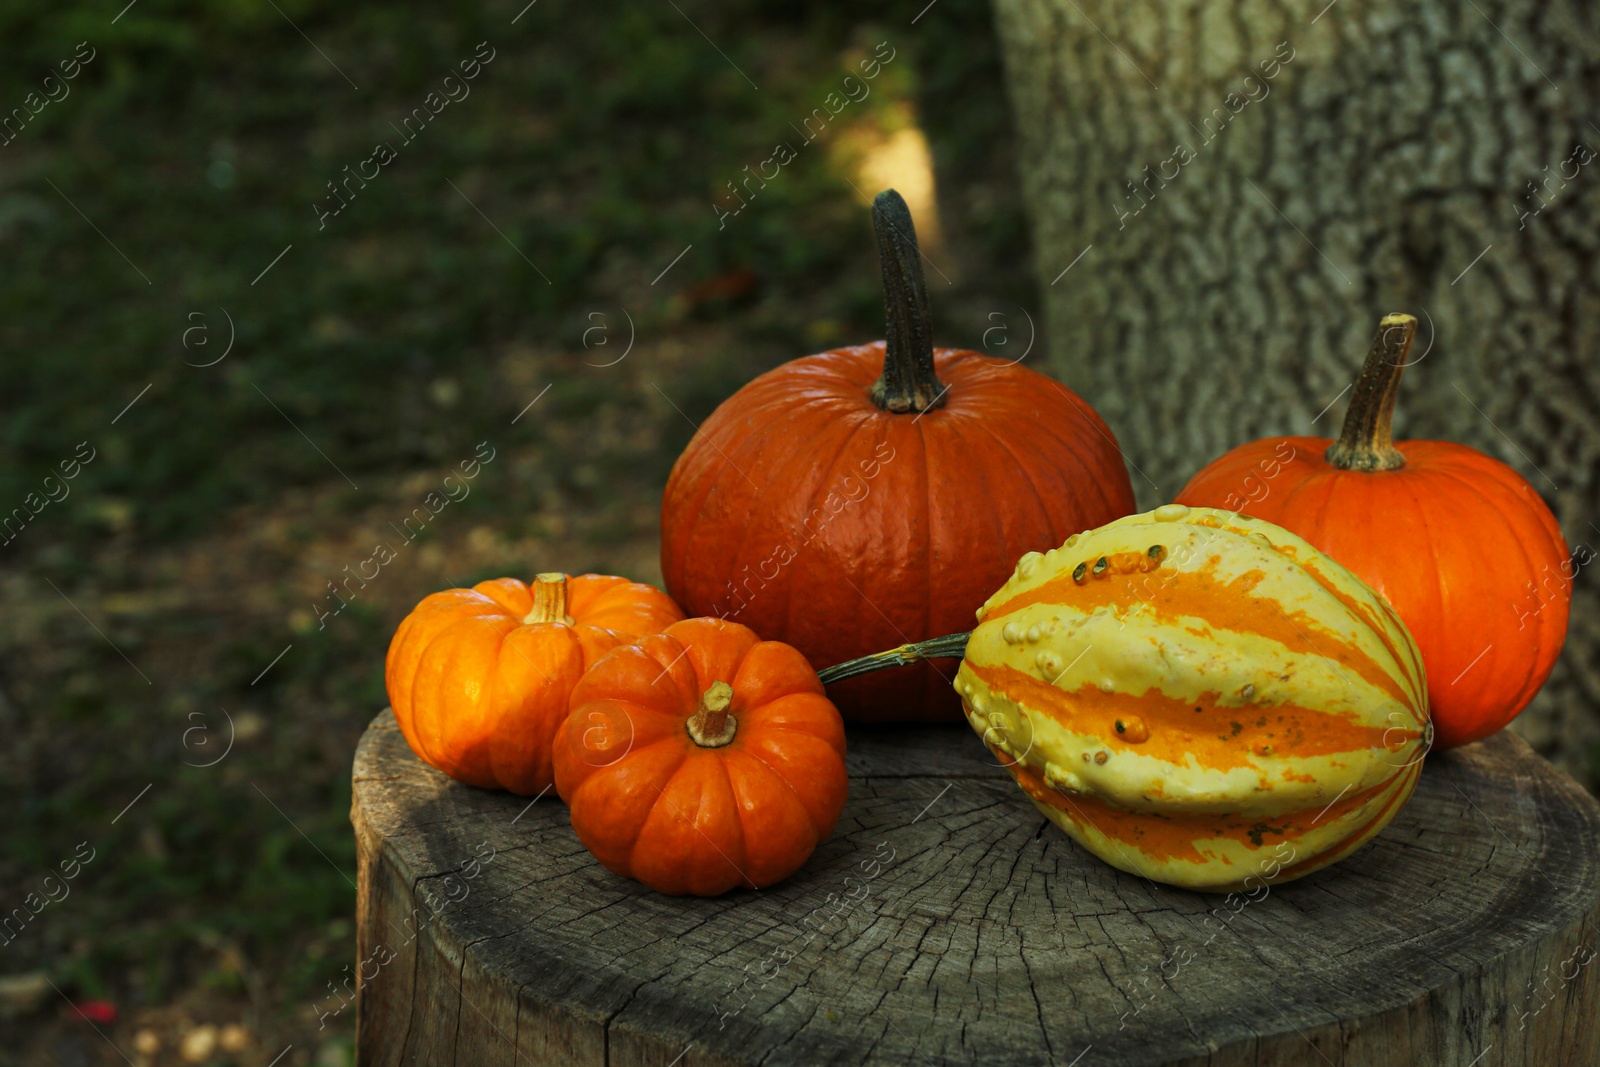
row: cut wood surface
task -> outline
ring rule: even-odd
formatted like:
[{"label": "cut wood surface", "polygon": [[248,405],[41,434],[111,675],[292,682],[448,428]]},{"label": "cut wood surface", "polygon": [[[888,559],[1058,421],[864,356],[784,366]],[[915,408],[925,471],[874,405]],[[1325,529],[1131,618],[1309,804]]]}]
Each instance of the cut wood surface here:
[{"label": "cut wood surface", "polygon": [[665,897],[604,870],[580,845],[554,792],[537,799],[465,787],[418,762],[385,711],[370,726],[355,757],[352,817],[359,851],[359,1062],[364,1065],[637,1064],[1063,1064],[1571,1065],[1600,1063],[1600,806],[1511,734],[1429,758],[1413,800],[1373,843],[1335,867],[1247,899],[1176,890],[1106,867],[1045,822],[970,731],[940,728],[850,734],[851,795],[838,829],[795,877],[773,888],[710,899]]}]

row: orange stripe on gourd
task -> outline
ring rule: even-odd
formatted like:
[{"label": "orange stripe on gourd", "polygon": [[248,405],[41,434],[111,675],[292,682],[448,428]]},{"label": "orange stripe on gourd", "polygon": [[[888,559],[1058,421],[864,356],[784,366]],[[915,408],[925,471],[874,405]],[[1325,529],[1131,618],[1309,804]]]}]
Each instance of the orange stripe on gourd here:
[{"label": "orange stripe on gourd", "polygon": [[[1269,745],[1272,754],[1285,759],[1367,750],[1395,743],[1399,737],[1383,728],[1361,725],[1344,716],[1293,703],[1221,708],[1230,726],[1252,724],[1226,737],[1215,732],[1216,716],[1196,712],[1203,708],[1217,708],[1223,693],[1206,692],[1192,700],[1179,700],[1152,688],[1141,693],[1107,692],[1089,682],[1068,692],[1006,664],[982,665],[968,660],[967,666],[991,691],[1031,710],[1044,712],[1069,731],[1100,737],[1108,748],[1131,751],[1183,767],[1191,755],[1200,767],[1222,771],[1259,766],[1253,757],[1258,746]],[[1130,741],[1124,728],[1131,721],[1140,721],[1145,728],[1145,740]]]},{"label": "orange stripe on gourd", "polygon": [[1164,813],[1157,817],[1120,808],[1100,798],[1084,795],[1070,798],[1050,788],[1040,774],[1018,763],[1009,767],[1021,787],[1033,800],[1051,807],[1079,825],[1130,848],[1136,849],[1152,860],[1203,863],[1209,858],[1198,845],[1208,841],[1230,841],[1252,851],[1298,840],[1321,825],[1331,826],[1394,787],[1395,782],[1387,781],[1363,791],[1347,794],[1330,805],[1305,808],[1269,819],[1248,819],[1204,813]]},{"label": "orange stripe on gourd", "polygon": [[1391,791],[1385,799],[1382,807],[1343,840],[1310,858],[1283,868],[1275,880],[1287,881],[1313,872],[1338,861],[1364,844],[1381,830],[1410,796],[1420,775],[1421,760],[1406,770],[1391,786]]},{"label": "orange stripe on gourd", "polygon": [[1310,560],[1295,560],[1311,576],[1332,596],[1347,608],[1364,619],[1382,642],[1394,661],[1405,673],[1407,688],[1413,692],[1420,692],[1425,684],[1424,668],[1413,644],[1402,649],[1403,641],[1398,641],[1377,610],[1340,589]]},{"label": "orange stripe on gourd", "polygon": [[[1352,646],[1346,639],[1327,630],[1301,611],[1288,612],[1275,600],[1253,593],[1266,577],[1265,571],[1251,570],[1223,583],[1213,576],[1214,565],[1208,563],[1203,569],[1181,572],[1182,578],[1145,584],[1155,592],[1147,599],[1134,599],[1134,604],[1146,604],[1156,621],[1198,620],[1213,631],[1253,634],[1276,642],[1291,651],[1329,657],[1402,703],[1411,702],[1405,687],[1369,655]],[[1025,607],[1036,604],[1060,604],[1085,613],[1102,606],[1130,609],[1127,587],[1115,580],[1077,581],[1069,573],[1009,599],[983,614],[984,623],[997,622]]]}]

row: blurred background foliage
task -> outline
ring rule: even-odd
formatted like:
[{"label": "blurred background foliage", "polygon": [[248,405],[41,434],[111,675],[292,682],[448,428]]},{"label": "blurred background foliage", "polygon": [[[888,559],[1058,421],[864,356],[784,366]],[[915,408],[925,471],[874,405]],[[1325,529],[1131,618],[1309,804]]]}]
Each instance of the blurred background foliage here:
[{"label": "blurred background foliage", "polygon": [[[355,1020],[336,993],[353,958],[354,856],[348,821],[350,756],[365,724],[384,703],[382,660],[391,631],[418,597],[445,585],[554,568],[656,578],[656,515],[667,470],[701,418],[752,375],[801,354],[883,335],[867,199],[884,184],[930,191],[921,213],[939,342],[1016,356],[1038,318],[999,63],[987,6],[979,0],[895,3],[592,5],[556,0],[338,7],[297,0],[113,0],[83,5],[14,0],[0,6],[0,116],[22,107],[85,41],[95,57],[0,150],[0,515],[11,514],[84,441],[96,459],[0,551],[0,774],[6,806],[0,908],[17,909],[82,841],[96,851],[63,900],[46,906],[0,952],[1,1063],[235,1062],[345,1063]],[[495,451],[479,478],[344,609],[328,591],[484,441]],[[393,128],[483,43],[495,57],[409,144]],[[796,130],[882,41],[895,57],[811,144]],[[382,140],[398,155],[322,228],[314,206]],[[783,141],[798,154],[732,218],[729,188]],[[98,1037],[67,1000],[102,1020]]]}]

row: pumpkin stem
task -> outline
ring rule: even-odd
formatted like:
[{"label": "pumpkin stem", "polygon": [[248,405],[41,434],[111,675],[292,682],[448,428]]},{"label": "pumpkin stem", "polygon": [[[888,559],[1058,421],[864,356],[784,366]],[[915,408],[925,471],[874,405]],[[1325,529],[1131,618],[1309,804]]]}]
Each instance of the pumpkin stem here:
[{"label": "pumpkin stem", "polygon": [[522,620],[524,625],[540,623],[561,623],[569,626],[574,625],[574,620],[567,612],[567,591],[568,575],[558,572],[544,572],[536,575],[530,590],[533,597],[532,609]]},{"label": "pumpkin stem", "polygon": [[873,202],[873,218],[881,265],[887,323],[884,364],[880,378],[871,386],[870,395],[878,408],[897,413],[922,412],[942,405],[946,388],[935,374],[930,316],[920,253],[912,217],[904,200],[893,188],[880,193]]},{"label": "pumpkin stem", "polygon": [[890,650],[847,661],[820,671],[817,676],[826,685],[874,671],[911,664],[922,660],[938,658],[961,658],[964,654],[970,632],[944,636],[917,643],[906,644]]},{"label": "pumpkin stem", "polygon": [[1405,465],[1405,459],[1392,441],[1392,418],[1399,385],[1416,330],[1417,320],[1410,314],[1385,315],[1380,323],[1363,367],[1355,382],[1340,439],[1327,449],[1324,456],[1333,467],[1346,470],[1375,471],[1395,470]]},{"label": "pumpkin stem", "polygon": [[737,727],[737,721],[728,711],[735,691],[727,682],[715,681],[702,696],[698,710],[686,723],[688,733],[698,746],[710,748],[723,747],[733,740]]}]

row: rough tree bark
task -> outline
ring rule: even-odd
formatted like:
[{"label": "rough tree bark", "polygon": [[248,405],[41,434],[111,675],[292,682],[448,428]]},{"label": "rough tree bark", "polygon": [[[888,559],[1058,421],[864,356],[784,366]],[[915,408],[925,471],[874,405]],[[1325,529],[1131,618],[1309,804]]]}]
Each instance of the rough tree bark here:
[{"label": "rough tree bark", "polygon": [[[1600,7],[1526,0],[1341,0],[1291,4],[1276,0],[1155,0],[996,0],[998,27],[1020,134],[1023,187],[1034,220],[1036,265],[1045,299],[1053,371],[1094,403],[1119,436],[1143,507],[1169,499],[1201,465],[1232,445],[1271,434],[1337,435],[1349,384],[1381,314],[1407,310],[1423,321],[1417,348],[1432,347],[1406,378],[1395,436],[1457,439],[1510,463],[1546,496],[1580,562],[1600,551],[1600,225]],[[1516,723],[1518,731],[1593,788],[1600,715],[1600,586],[1586,568],[1577,573],[1567,649],[1543,693]]]}]

